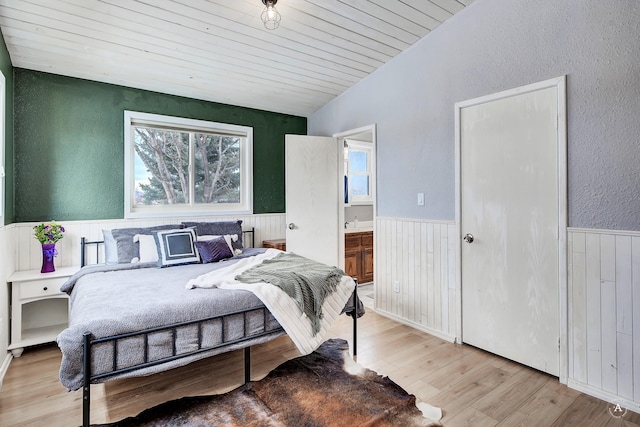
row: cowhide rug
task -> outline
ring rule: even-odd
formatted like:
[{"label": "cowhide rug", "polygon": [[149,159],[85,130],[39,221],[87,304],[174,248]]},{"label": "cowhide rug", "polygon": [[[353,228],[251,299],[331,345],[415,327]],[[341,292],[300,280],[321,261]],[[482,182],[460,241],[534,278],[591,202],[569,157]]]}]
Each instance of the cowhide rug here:
[{"label": "cowhide rug", "polygon": [[137,426],[295,426],[440,426],[441,410],[420,402],[416,406],[416,398],[389,379],[359,365],[349,357],[347,341],[331,338],[312,353],[286,362],[276,368],[260,381],[248,383],[226,394],[209,396],[187,397],[162,404],[144,411],[137,416],[128,418],[116,423],[101,425],[114,427]]}]

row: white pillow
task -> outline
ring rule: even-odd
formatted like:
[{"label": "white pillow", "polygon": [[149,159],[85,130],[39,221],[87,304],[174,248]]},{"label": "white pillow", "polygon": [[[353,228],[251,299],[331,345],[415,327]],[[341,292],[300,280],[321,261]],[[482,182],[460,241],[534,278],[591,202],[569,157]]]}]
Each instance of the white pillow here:
[{"label": "white pillow", "polygon": [[[223,236],[232,253],[235,255],[239,254],[234,249],[231,242],[235,242],[239,239],[237,234],[232,234],[234,235],[225,235]],[[222,236],[216,235],[203,235],[197,237],[197,241],[205,241],[212,240]],[[242,252],[240,249],[240,253]]]},{"label": "white pillow", "polygon": [[134,242],[139,242],[139,257],[136,261],[136,258],[132,259],[132,263],[135,262],[158,262],[158,252],[156,243],[155,239],[153,235],[140,234],[136,234],[134,237]]}]

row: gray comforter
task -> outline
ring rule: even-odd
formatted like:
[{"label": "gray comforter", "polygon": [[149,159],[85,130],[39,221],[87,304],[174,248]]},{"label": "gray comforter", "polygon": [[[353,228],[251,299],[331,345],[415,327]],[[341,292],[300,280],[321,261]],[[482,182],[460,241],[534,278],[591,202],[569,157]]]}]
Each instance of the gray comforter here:
[{"label": "gray comforter", "polygon": [[[70,308],[69,327],[59,334],[57,341],[63,356],[60,371],[60,380],[67,389],[76,390],[82,386],[82,334],[88,330],[96,338],[136,331],[143,329],[199,319],[246,309],[263,307],[261,301],[250,292],[241,290],[207,289],[186,289],[185,285],[188,280],[225,266],[241,258],[257,254],[262,249],[246,249],[244,254],[232,260],[208,264],[195,264],[159,269],[153,264],[123,264],[86,267],[68,280],[61,289],[70,294]],[[266,326],[261,314],[256,313],[255,318],[249,317],[248,334],[274,330],[274,334],[144,369],[117,377],[146,375],[189,363],[195,360],[257,343],[265,342],[284,333],[279,331],[279,323],[271,316],[267,316]],[[118,343],[118,366],[122,367],[142,362],[142,338],[132,338]],[[170,355],[172,347],[170,333],[159,333],[149,338],[150,359]],[[92,370],[94,374],[111,370],[111,344],[94,348]],[[179,354],[197,349],[197,329],[191,326],[179,329],[177,346]],[[218,344],[221,339],[220,321],[213,321],[204,328],[204,345]],[[231,322],[229,335],[225,340],[242,337],[244,325],[240,316],[235,322]]]}]

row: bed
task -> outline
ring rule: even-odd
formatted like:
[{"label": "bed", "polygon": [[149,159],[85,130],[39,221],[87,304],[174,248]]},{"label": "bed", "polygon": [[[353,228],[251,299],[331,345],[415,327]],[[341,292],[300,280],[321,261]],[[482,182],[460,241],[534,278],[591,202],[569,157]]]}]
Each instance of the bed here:
[{"label": "bed", "polygon": [[[317,344],[338,314],[347,313],[354,319],[354,356],[356,352],[356,320],[364,311],[358,299],[354,280],[346,276],[340,277],[335,289],[322,305],[322,315],[317,327],[300,345],[293,337],[300,333],[294,330],[305,322],[295,321],[292,329],[290,317],[302,316],[302,308],[294,315],[290,305],[264,302],[259,292],[248,292],[247,288],[264,286],[264,283],[240,284],[232,278],[257,266],[290,255],[274,249],[252,249],[253,231],[243,232],[240,221],[228,223],[187,223],[153,228],[104,231],[104,241],[82,242],[83,265],[88,245],[103,246],[106,263],[84,267],[63,285],[62,290],[70,295],[70,325],[58,336],[57,341],[63,355],[60,371],[60,381],[69,390],[83,389],[83,425],[90,425],[90,385],[117,379],[157,373],[228,351],[244,349],[245,363],[245,382],[250,381],[250,347],[289,333],[303,355]],[[192,242],[191,249],[196,248],[198,262],[174,248],[162,246],[164,242],[184,239],[186,234]],[[198,243],[203,236],[213,237],[202,242],[216,241],[218,247],[228,246],[227,257],[204,263],[200,261],[211,256],[207,249],[214,243]],[[150,260],[151,239],[153,235],[157,260]],[[178,253],[186,256],[172,259]]]}]

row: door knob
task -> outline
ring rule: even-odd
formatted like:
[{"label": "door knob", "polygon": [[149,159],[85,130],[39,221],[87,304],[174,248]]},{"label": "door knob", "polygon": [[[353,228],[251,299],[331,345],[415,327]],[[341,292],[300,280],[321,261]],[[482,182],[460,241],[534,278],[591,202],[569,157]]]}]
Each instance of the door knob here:
[{"label": "door knob", "polygon": [[474,238],[472,234],[468,233],[463,237],[463,240],[467,243],[472,243],[474,240]]},{"label": "door knob", "polygon": [[293,223],[289,223],[288,226],[289,229],[292,230],[296,228],[295,224]]}]

